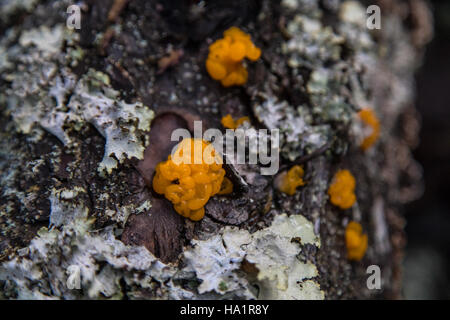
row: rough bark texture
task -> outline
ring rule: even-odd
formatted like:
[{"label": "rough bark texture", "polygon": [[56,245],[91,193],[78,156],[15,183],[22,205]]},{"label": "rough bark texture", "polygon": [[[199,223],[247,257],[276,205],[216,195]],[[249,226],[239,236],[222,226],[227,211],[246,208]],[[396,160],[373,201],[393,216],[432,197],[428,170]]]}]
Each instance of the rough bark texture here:
[{"label": "rough bark texture", "polygon": [[[382,29],[370,31],[357,18],[368,4],[327,0],[269,1],[104,1],[83,1],[81,31],[62,36],[62,42],[50,48],[39,47],[39,37],[60,25],[65,29],[66,9],[71,1],[29,1],[29,6],[14,6],[3,0],[0,27],[0,105],[1,109],[0,194],[0,284],[4,298],[30,297],[34,298],[57,297],[212,298],[253,297],[234,288],[235,283],[258,286],[256,263],[244,257],[230,283],[220,282],[218,290],[207,290],[198,268],[190,266],[194,243],[206,243],[216,234],[227,234],[224,228],[233,226],[251,233],[267,230],[274,218],[284,213],[289,216],[302,215],[311,222],[321,245],[299,241],[299,260],[311,263],[319,272],[309,279],[318,284],[326,299],[367,298],[399,298],[401,294],[401,258],[405,242],[402,205],[421,194],[421,171],[409,153],[417,142],[419,120],[414,108],[414,70],[419,66],[424,47],[431,35],[430,14],[423,1],[377,1],[382,13]],[[153,193],[150,187],[155,165],[166,158],[172,147],[169,137],[174,128],[192,128],[194,120],[202,120],[204,128],[221,128],[220,118],[230,112],[234,117],[249,116],[255,128],[280,128],[282,132],[281,169],[287,168],[294,162],[304,164],[306,185],[290,197],[281,193],[273,185],[274,177],[260,175],[258,165],[227,166],[227,174],[236,186],[232,196],[213,197],[207,204],[205,218],[196,224],[177,215],[168,201]],[[204,67],[209,45],[227,28],[234,25],[246,30],[262,51],[262,59],[248,66],[249,82],[243,87],[225,88],[210,78]],[[146,149],[139,156],[104,154],[110,138],[105,126],[117,119],[117,127],[124,132],[144,118],[110,117],[108,112],[92,119],[83,111],[85,82],[91,96],[109,95],[106,88],[118,91],[112,110],[120,110],[127,103],[141,102],[146,111],[153,110],[150,131],[138,128],[135,141]],[[327,190],[332,176],[340,168],[348,168],[356,178],[357,205],[344,212],[329,204]],[[349,262],[346,258],[344,231],[348,220],[359,220],[369,236],[369,248],[362,262]],[[361,133],[356,126],[358,109],[369,106],[374,109],[382,125],[381,136],[374,147],[364,153],[358,146]],[[64,289],[66,267],[82,260],[74,247],[93,252],[88,261],[102,285],[97,285],[87,271],[80,290],[74,292]],[[368,290],[366,286],[366,267],[373,264],[380,265],[382,273],[382,290]],[[95,218],[88,236],[65,226],[79,218]],[[87,239],[107,239],[118,252],[84,247]],[[130,257],[139,245],[148,248],[141,266]],[[109,172],[99,169],[99,163],[113,158],[117,165]],[[77,84],[58,86],[57,77],[64,82],[70,75]],[[45,235],[37,231],[53,221],[57,221]],[[101,281],[112,273],[116,282],[108,286]],[[23,33],[39,30],[31,41]],[[160,262],[165,267],[156,276],[155,269]],[[31,277],[24,275],[27,270],[37,271]],[[46,64],[55,64],[47,75]],[[51,88],[61,88],[60,96]],[[48,265],[62,266],[59,271]]]}]

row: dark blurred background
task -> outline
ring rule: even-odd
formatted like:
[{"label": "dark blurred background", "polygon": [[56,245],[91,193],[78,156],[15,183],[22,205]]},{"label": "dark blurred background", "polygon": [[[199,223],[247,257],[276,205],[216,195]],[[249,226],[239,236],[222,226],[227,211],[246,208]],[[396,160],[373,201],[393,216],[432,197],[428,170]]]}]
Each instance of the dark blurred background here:
[{"label": "dark blurred background", "polygon": [[414,153],[415,157],[422,165],[424,170],[425,190],[423,197],[409,205],[406,209],[408,243],[404,263],[404,270],[403,291],[405,299],[450,299],[450,1],[432,1],[435,23],[435,35],[433,40],[427,48],[424,64],[417,75],[417,107],[422,117],[422,127],[420,135],[420,144]]}]

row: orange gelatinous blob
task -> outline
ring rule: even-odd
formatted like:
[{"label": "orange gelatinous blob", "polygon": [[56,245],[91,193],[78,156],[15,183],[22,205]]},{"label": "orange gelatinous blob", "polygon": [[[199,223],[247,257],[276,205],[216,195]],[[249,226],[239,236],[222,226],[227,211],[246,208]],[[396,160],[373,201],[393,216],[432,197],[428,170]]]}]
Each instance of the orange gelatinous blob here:
[{"label": "orange gelatinous blob", "polygon": [[294,195],[297,187],[302,186],[306,183],[303,180],[304,172],[303,168],[299,165],[295,165],[286,173],[285,173],[281,180],[281,182],[279,186],[280,191],[281,191],[289,195]]},{"label": "orange gelatinous blob", "polygon": [[371,127],[372,131],[371,134],[365,137],[360,145],[361,149],[366,150],[372,146],[375,143],[379,136],[380,132],[380,124],[378,119],[376,115],[372,109],[366,108],[359,111],[358,115],[363,122],[368,126]]},{"label": "orange gelatinous blob", "polygon": [[219,188],[218,194],[222,195],[223,194],[229,194],[233,192],[233,185],[231,181],[231,180],[226,177],[224,177],[223,182]]},{"label": "orange gelatinous blob", "polygon": [[237,120],[236,121],[236,128],[240,127],[244,122],[250,122],[250,121],[249,117],[245,116],[243,117],[242,117]]},{"label": "orange gelatinous blob", "polygon": [[362,226],[357,222],[352,221],[347,224],[345,234],[345,238],[347,250],[347,257],[349,260],[353,260],[357,261],[361,260],[364,256],[367,249],[368,243],[368,238],[367,234],[362,234]]},{"label": "orange gelatinous blob", "polygon": [[235,122],[231,115],[229,114],[225,115],[227,116],[222,117],[221,122],[221,123],[223,126],[223,127],[231,129],[235,129]]},{"label": "orange gelatinous blob", "polygon": [[[155,192],[159,194],[163,194],[167,199],[173,203],[175,211],[179,214],[192,220],[197,221],[203,218],[205,211],[204,207],[211,197],[218,193],[225,194],[224,190],[228,190],[233,188],[232,183],[225,177],[225,171],[222,167],[222,160],[213,149],[211,153],[217,160],[210,164],[205,163],[204,158],[205,149],[212,146],[208,142],[198,139],[184,139],[178,146],[173,156],[169,155],[168,160],[160,163],[156,167],[152,185]],[[198,148],[197,152],[201,154],[201,163],[194,163],[195,155],[195,148]]]},{"label": "orange gelatinous blob", "polygon": [[255,62],[261,56],[261,50],[254,45],[249,35],[236,27],[232,27],[224,32],[224,38],[216,40],[209,48],[209,54],[206,63],[206,68],[209,74],[212,78],[221,82],[223,86],[227,87],[235,85],[242,85],[247,82],[248,74],[246,69],[242,63],[245,58]]},{"label": "orange gelatinous blob", "polygon": [[333,181],[328,190],[328,193],[332,204],[339,207],[344,210],[352,207],[356,200],[356,197],[354,192],[356,184],[355,179],[351,173],[347,170],[340,170],[334,175]]},{"label": "orange gelatinous blob", "polygon": [[230,114],[225,115],[227,116],[222,117],[221,122],[222,125],[226,128],[235,130],[245,122],[250,122],[250,121],[249,117],[246,116],[242,117],[235,121]]}]

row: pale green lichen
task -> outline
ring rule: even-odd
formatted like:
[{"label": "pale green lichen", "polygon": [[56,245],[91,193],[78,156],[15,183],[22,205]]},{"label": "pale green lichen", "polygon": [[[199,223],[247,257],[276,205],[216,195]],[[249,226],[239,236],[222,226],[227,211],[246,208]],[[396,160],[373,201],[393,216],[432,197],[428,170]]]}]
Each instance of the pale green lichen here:
[{"label": "pale green lichen", "polygon": [[[319,237],[315,235],[312,224],[301,215],[293,215],[289,217],[284,214],[275,217],[271,226],[251,234],[245,230],[227,227],[218,234],[206,240],[193,240],[194,248],[184,252],[184,260],[187,265],[184,271],[193,271],[202,282],[198,288],[199,293],[215,292],[219,294],[232,293],[244,298],[273,299],[324,299],[324,294],[320,289],[319,284],[310,279],[319,276],[315,265],[309,262],[303,263],[296,257],[302,252],[302,246],[291,240],[299,237],[302,245],[309,244],[320,247]],[[252,275],[246,274],[240,270],[243,263],[251,263],[257,268],[257,274],[254,280]],[[259,294],[251,287],[255,285],[259,287]],[[222,285],[226,282],[226,287]]]},{"label": "pale green lichen", "polygon": [[[109,77],[102,72],[90,70],[79,79],[66,67],[58,68],[63,60],[72,66],[84,54],[77,44],[77,35],[61,25],[57,25],[52,28],[44,26],[22,32],[17,45],[13,45],[7,50],[0,51],[0,67],[6,70],[2,76],[12,81],[11,89],[7,90],[5,98],[8,109],[17,125],[19,131],[29,134],[37,124],[54,135],[67,146],[72,146],[73,142],[67,128],[81,129],[90,122],[106,139],[104,156],[99,165],[99,171],[109,173],[126,159],[142,159],[147,142],[146,132],[150,131],[150,125],[154,112],[138,101],[134,103],[127,103],[120,98],[120,93],[112,88]],[[67,59],[60,51],[64,43],[67,47]],[[19,66],[20,72],[10,70],[14,63]]]},{"label": "pale green lichen", "polygon": [[[193,240],[193,248],[186,248],[182,258],[186,266],[179,271],[173,266],[162,263],[143,247],[135,246],[126,246],[120,241],[115,239],[115,228],[112,226],[96,231],[92,229],[92,221],[82,217],[65,220],[60,229],[41,229],[28,247],[21,249],[17,257],[0,265],[0,280],[5,282],[4,298],[34,299],[121,298],[123,290],[121,279],[127,284],[127,296],[137,298],[148,293],[155,298],[166,298],[237,297],[251,299],[323,299],[324,295],[314,278],[318,276],[316,266],[310,262],[302,262],[296,257],[301,253],[303,245],[308,244],[320,247],[320,239],[314,233],[312,224],[301,215],[281,215],[276,217],[271,226],[251,234],[245,230],[227,227],[218,234],[206,240]],[[241,268],[244,263],[253,263],[257,270],[257,276],[243,272]],[[70,285],[74,280],[72,275],[74,270],[78,272],[81,290],[73,290]],[[188,290],[177,285],[180,281],[185,282],[201,282],[197,288],[193,287]],[[60,196],[71,199],[74,194],[67,191],[61,191]],[[291,240],[301,238],[300,243]],[[253,287],[259,286],[259,294]],[[193,294],[196,289],[200,295]],[[160,288],[154,291],[156,285]]]},{"label": "pale green lichen", "polygon": [[50,56],[56,54],[60,51],[61,46],[63,42],[63,37],[64,27],[61,25],[57,25],[51,29],[46,26],[42,26],[38,29],[33,29],[24,31],[21,35],[19,39],[19,44],[24,47],[33,45],[37,50],[45,56]]},{"label": "pale green lichen", "polygon": [[[22,250],[22,255],[0,265],[0,280],[5,281],[4,297],[22,299],[51,299],[60,298],[69,299],[92,298],[122,298],[122,278],[129,287],[128,293],[129,297],[134,297],[147,289],[151,291],[155,283],[160,283],[164,288],[159,291],[161,295],[169,296],[168,289],[173,285],[170,279],[175,272],[173,268],[160,262],[149,252],[144,247],[126,246],[120,241],[115,239],[114,229],[110,227],[98,232],[92,231],[92,220],[77,219],[64,226],[61,230],[42,228],[26,250]],[[70,270],[79,270],[80,290],[72,289],[68,283]],[[173,295],[184,290],[173,288]]]},{"label": "pale green lichen", "polygon": [[107,209],[104,211],[105,215],[110,217],[114,221],[119,222],[120,226],[124,227],[127,220],[130,215],[135,214],[140,214],[148,211],[152,206],[150,201],[146,200],[140,204],[132,203],[127,205],[123,205],[114,209],[115,210]]},{"label": "pale green lichen", "polygon": [[365,10],[363,6],[360,2],[356,1],[344,1],[340,7],[339,14],[339,18],[344,22],[354,24],[360,27],[365,27],[367,18]]},{"label": "pale green lichen", "polygon": [[323,27],[319,19],[313,19],[304,15],[297,15],[287,24],[287,32],[293,37],[282,45],[282,50],[288,57],[288,65],[293,68],[304,67],[313,68],[318,66],[317,62],[328,61],[339,61],[342,50],[341,46],[345,39],[341,36],[335,34],[330,26]]},{"label": "pale green lichen", "polygon": [[51,207],[50,212],[50,225],[58,227],[58,226],[67,225],[76,220],[81,219],[86,219],[88,216],[89,210],[84,204],[85,199],[82,196],[82,194],[86,194],[86,190],[81,187],[75,187],[71,189],[66,189],[58,190],[53,188],[52,192],[50,196],[50,203]]},{"label": "pale green lichen", "polygon": [[[347,130],[353,127],[356,113],[361,107],[374,104],[369,91],[372,71],[377,69],[375,44],[369,31],[365,26],[365,13],[361,5],[354,1],[346,1],[329,7],[341,18],[333,27],[323,24],[322,11],[317,5],[317,1],[299,0],[284,0],[281,5],[291,18],[286,23],[285,31],[288,39],[281,43],[281,50],[286,59],[286,63],[294,83],[299,84],[298,92],[294,91],[296,98],[290,100],[306,100],[295,106],[287,100],[281,100],[266,87],[264,93],[254,94],[253,110],[258,120],[271,129],[280,129],[281,134],[280,141],[281,155],[292,161],[325,145],[333,145],[333,152],[339,154],[345,152],[349,143],[348,139],[338,139],[342,134],[341,130]],[[352,53],[344,54],[345,47],[355,52],[354,59]],[[355,143],[360,134],[355,134]],[[297,95],[308,98],[298,99]]]},{"label": "pale green lichen", "polygon": [[99,169],[111,173],[112,169],[117,167],[117,162],[123,162],[126,158],[130,159],[134,157],[138,159],[143,159],[143,153],[148,142],[144,132],[150,131],[150,123],[154,116],[154,112],[139,102],[128,104],[119,98],[119,91],[113,90],[109,83],[109,77],[101,72],[97,72],[90,70],[78,83],[68,104],[69,109],[74,111],[75,114],[71,120],[75,120],[75,116],[79,116],[77,120],[92,123],[96,128],[106,139],[104,158],[99,165]]},{"label": "pale green lichen", "polygon": [[1,1],[0,2],[0,18],[7,21],[9,17],[10,16],[17,12],[22,10],[25,11],[29,12],[35,7],[38,2],[38,0],[3,0]]},{"label": "pale green lichen", "polygon": [[302,12],[309,16],[316,18],[320,18],[320,17],[322,13],[319,9],[318,1],[312,0],[282,0],[281,3],[282,7],[283,7],[289,11],[296,12]]},{"label": "pale green lichen", "polygon": [[274,96],[260,94],[258,100],[253,107],[258,120],[262,123],[269,129],[280,129],[280,149],[282,155],[291,161],[293,161],[298,157],[309,153],[325,145],[330,138],[326,135],[330,130],[329,125],[313,125],[313,119],[309,109],[305,106],[300,106],[296,109],[285,101],[280,101]]}]

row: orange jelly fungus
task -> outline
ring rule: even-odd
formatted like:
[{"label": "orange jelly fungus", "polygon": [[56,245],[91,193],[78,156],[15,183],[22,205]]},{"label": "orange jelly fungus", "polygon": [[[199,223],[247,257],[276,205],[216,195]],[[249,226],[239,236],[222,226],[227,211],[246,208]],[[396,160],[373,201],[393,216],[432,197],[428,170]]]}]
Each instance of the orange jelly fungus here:
[{"label": "orange jelly fungus", "polygon": [[298,186],[302,186],[306,183],[303,180],[304,172],[303,168],[299,165],[295,165],[282,177],[281,182],[279,187],[280,191],[281,191],[289,195],[294,195]]},{"label": "orange jelly fungus", "polygon": [[361,260],[364,256],[367,249],[368,243],[368,238],[367,234],[362,234],[362,228],[361,224],[357,222],[351,221],[347,225],[345,233],[345,238],[347,250],[347,257],[349,260],[353,260],[357,261]]},{"label": "orange jelly fungus", "polygon": [[244,85],[247,81],[248,73],[242,62],[245,57],[252,61],[256,61],[261,56],[261,50],[252,43],[250,36],[236,27],[232,27],[224,32],[224,38],[216,40],[209,48],[209,54],[206,63],[206,68],[209,74],[213,79],[221,81],[222,85],[226,87],[237,85]]},{"label": "orange jelly fungus", "polygon": [[216,154],[215,150],[211,144],[201,139],[192,139],[188,138],[183,140],[178,146],[174,154],[168,156],[168,160],[157,164],[156,171],[152,184],[155,192],[162,194],[173,203],[175,211],[181,215],[195,221],[202,219],[205,212],[204,207],[210,198],[216,194],[224,194],[232,192],[233,186],[230,180],[225,177],[225,171],[222,167],[222,160],[220,156]]},{"label": "orange jelly fungus", "polygon": [[347,170],[339,170],[334,177],[332,183],[328,189],[328,193],[332,204],[341,208],[342,209],[347,209],[353,206],[356,200],[356,197],[354,193],[355,185],[355,179],[351,173]]},{"label": "orange jelly fungus", "polygon": [[368,108],[366,108],[359,111],[358,115],[361,120],[368,126],[372,129],[372,131],[369,135],[365,137],[360,146],[363,150],[367,150],[369,148],[375,143],[379,136],[380,132],[380,124],[378,119],[373,110]]},{"label": "orange jelly fungus", "polygon": [[222,117],[221,122],[221,123],[225,128],[232,129],[236,129],[245,122],[250,122],[250,121],[249,117],[246,116],[242,117],[235,121],[230,114],[225,115],[227,116]]}]

